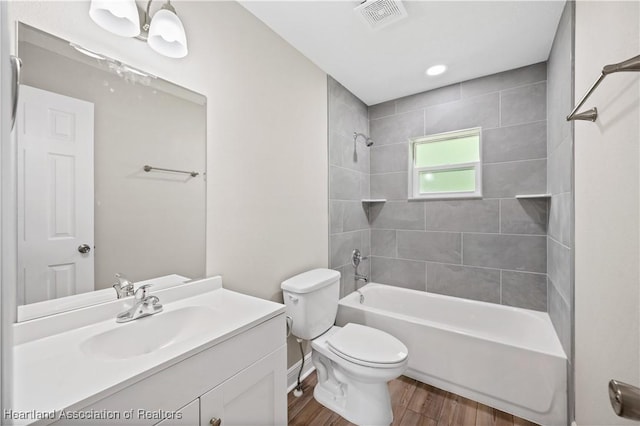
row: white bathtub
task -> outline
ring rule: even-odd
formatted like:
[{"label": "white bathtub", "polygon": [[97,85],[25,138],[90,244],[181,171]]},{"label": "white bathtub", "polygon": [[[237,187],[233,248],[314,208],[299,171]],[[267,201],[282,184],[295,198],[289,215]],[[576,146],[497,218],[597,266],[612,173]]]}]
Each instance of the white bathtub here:
[{"label": "white bathtub", "polygon": [[567,425],[567,360],[549,317],[545,313],[371,283],[361,288],[365,303],[359,304],[359,294],[353,293],[341,299],[338,312],[337,325],[343,325],[350,322],[368,325],[386,331],[401,340],[409,348],[409,366],[406,375],[417,380],[454,393],[545,426]]}]

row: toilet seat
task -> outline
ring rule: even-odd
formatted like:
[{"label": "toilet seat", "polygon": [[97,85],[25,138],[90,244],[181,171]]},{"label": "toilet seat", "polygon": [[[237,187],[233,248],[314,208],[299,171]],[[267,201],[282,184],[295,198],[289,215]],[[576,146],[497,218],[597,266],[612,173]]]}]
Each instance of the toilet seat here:
[{"label": "toilet seat", "polygon": [[408,350],[406,346],[396,338],[389,334],[380,330],[358,324],[349,323],[338,331],[329,336],[326,341],[327,345],[331,352],[348,361],[358,365],[379,368],[395,368],[405,363],[408,355]]}]

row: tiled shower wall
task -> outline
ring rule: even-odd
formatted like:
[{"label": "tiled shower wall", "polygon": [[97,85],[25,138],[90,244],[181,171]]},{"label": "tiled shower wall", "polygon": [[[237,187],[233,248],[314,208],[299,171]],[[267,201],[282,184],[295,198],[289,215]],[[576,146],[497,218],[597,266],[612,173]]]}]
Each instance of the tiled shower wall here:
[{"label": "tiled shower wall", "polygon": [[[364,262],[363,273],[369,266],[372,281],[403,287],[526,308],[547,311],[547,227],[548,201],[544,199],[518,200],[515,195],[545,193],[547,189],[547,71],[545,62],[382,103],[368,108],[368,124],[365,105],[333,79],[329,79],[330,191],[330,266],[343,274],[342,295],[354,290],[353,269],[349,262],[351,251],[358,246],[365,254],[371,252],[370,262]],[[478,200],[407,201],[408,138],[477,126],[482,127],[483,155],[483,198]],[[369,149],[359,141],[354,152],[353,131],[366,132],[368,126],[375,144]],[[363,204],[361,198],[387,198],[387,203]]]},{"label": "tiled shower wall", "polygon": [[[370,213],[372,262],[371,271],[373,281],[437,293],[540,310],[547,310],[546,277],[546,226],[547,204],[546,199],[516,200],[515,195],[544,193],[546,189],[546,64],[542,63],[457,84],[375,105],[369,108],[371,135],[375,143],[371,150],[371,198],[387,198],[387,203],[372,206]],[[483,149],[483,198],[479,200],[430,201],[407,201],[408,138],[481,126]]]},{"label": "tiled shower wall", "polygon": [[[367,106],[331,77],[328,77],[329,157],[329,211],[330,230],[329,251],[330,267],[341,272],[341,296],[354,291],[354,269],[350,262],[351,253],[356,248],[360,249],[363,256],[370,256],[370,227],[360,199],[369,198],[369,178],[370,150],[365,145],[361,136],[354,145],[353,132],[369,134],[369,126]],[[370,275],[369,262],[365,260],[361,264],[359,272]]]},{"label": "tiled shower wall", "polygon": [[574,289],[573,246],[574,224],[573,167],[573,123],[564,119],[573,106],[573,25],[575,2],[567,2],[558,27],[548,62],[548,143],[547,148],[548,156],[547,187],[552,196],[549,208],[549,221],[547,239],[548,277],[548,308],[549,314],[569,361],[568,375],[569,397],[569,420],[574,419],[573,386],[573,323]]}]

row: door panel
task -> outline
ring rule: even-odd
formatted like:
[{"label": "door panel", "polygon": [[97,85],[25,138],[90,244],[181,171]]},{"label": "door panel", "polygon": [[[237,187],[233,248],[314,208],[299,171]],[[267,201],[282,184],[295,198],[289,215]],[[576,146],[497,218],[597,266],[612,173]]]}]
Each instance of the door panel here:
[{"label": "door panel", "polygon": [[93,134],[94,129],[93,116],[94,104],[27,86],[21,86],[17,125],[18,155],[18,304],[31,303],[94,290],[94,252],[80,253],[77,248],[83,244],[94,246],[93,211]]}]

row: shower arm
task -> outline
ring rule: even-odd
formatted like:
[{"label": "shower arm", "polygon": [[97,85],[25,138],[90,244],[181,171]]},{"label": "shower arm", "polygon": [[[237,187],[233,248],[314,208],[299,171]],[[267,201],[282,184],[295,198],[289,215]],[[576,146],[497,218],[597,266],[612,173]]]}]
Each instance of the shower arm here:
[{"label": "shower arm", "polygon": [[358,137],[362,136],[365,140],[365,145],[369,147],[369,146],[373,145],[373,142],[370,137],[362,133],[356,132],[353,133],[354,143],[354,149],[358,138]]}]

